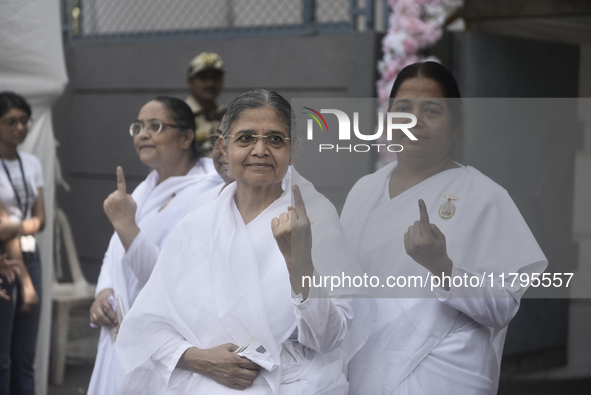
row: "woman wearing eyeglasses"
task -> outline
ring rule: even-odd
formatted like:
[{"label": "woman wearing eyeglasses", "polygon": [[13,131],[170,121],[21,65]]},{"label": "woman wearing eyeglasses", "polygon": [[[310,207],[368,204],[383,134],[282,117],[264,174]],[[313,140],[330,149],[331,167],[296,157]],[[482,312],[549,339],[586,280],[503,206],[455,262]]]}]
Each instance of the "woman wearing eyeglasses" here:
[{"label": "woman wearing eyeglasses", "polygon": [[189,107],[180,99],[160,96],[143,106],[136,121],[129,128],[140,162],[154,169],[131,195],[127,193],[123,169],[117,167],[117,189],[104,201],[104,210],[115,230],[104,258],[97,286],[96,298],[90,309],[91,325],[102,327],[97,356],[88,391],[89,395],[115,394],[115,352],[114,343],[123,314],[129,310],[139,292],[147,281],[156,262],[161,247],[176,224],[189,210],[216,198],[224,183],[209,158],[200,158],[194,139],[194,117]]},{"label": "woman wearing eyeglasses", "polygon": [[40,161],[34,156],[16,149],[26,138],[31,120],[31,108],[24,98],[12,92],[0,92],[0,202],[3,208],[0,212],[0,238],[9,258],[16,259],[21,262],[13,273],[19,281],[9,284],[10,274],[3,278],[3,286],[11,297],[15,286],[17,297],[10,300],[0,299],[0,394],[34,394],[34,361],[40,312],[39,297],[41,293],[41,265],[34,235],[44,228],[45,216],[43,193],[43,176]]},{"label": "woman wearing eyeglasses", "polygon": [[[274,91],[256,90],[241,95],[228,105],[222,133],[218,143],[236,181],[226,187],[215,201],[194,211],[180,221],[163,248],[153,274],[124,322],[117,343],[118,394],[234,394],[238,389],[250,394],[347,394],[348,385],[342,370],[343,353],[340,347],[352,324],[350,288],[331,299],[326,291],[302,283],[302,276],[347,272],[352,266],[336,211],[333,206],[290,166],[297,146],[296,134],[291,127],[292,111],[289,103]],[[359,319],[363,324],[372,320]]]}]

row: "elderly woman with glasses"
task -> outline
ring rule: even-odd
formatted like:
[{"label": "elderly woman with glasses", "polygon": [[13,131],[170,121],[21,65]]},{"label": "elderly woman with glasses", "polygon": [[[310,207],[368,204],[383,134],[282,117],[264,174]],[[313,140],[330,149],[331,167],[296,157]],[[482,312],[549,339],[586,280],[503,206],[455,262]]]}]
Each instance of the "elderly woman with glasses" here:
[{"label": "elderly woman with glasses", "polygon": [[102,327],[97,356],[88,391],[90,395],[115,394],[115,352],[114,343],[123,315],[129,310],[138,294],[149,278],[162,246],[175,225],[189,210],[216,198],[223,184],[210,158],[200,158],[194,139],[194,118],[190,109],[181,99],[160,96],[144,105],[129,130],[138,156],[141,162],[153,170],[131,195],[127,193],[123,169],[117,167],[117,189],[104,201],[104,210],[115,230],[104,258],[97,286],[96,298],[90,309],[91,325]]},{"label": "elderly woman with glasses", "polygon": [[[181,220],[163,248],[152,276],[140,294],[122,326],[117,343],[117,381],[119,394],[234,394],[237,389],[253,394],[346,394],[349,386],[342,371],[343,355],[341,344],[352,326],[351,290],[344,289],[332,295],[303,281],[304,277],[346,271],[353,267],[335,208],[291,167],[298,140],[291,128],[292,111],[288,101],[273,91],[257,90],[243,94],[229,104],[218,144],[236,181],[225,188],[217,200],[194,211]],[[372,305],[368,299],[368,315],[358,322],[371,323]]]}]

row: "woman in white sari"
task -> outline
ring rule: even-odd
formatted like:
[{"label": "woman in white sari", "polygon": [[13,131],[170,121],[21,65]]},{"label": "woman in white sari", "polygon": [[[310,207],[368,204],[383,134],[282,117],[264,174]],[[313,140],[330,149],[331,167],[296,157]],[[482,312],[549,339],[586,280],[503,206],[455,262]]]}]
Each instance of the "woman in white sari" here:
[{"label": "woman in white sari", "polygon": [[366,272],[385,281],[388,276],[425,279],[429,276],[485,279],[479,286],[472,280],[467,286],[444,284],[425,294],[414,288],[382,288],[377,293],[378,321],[370,338],[349,364],[350,394],[495,394],[497,390],[501,358],[507,326],[519,308],[520,298],[526,289],[518,281],[513,284],[511,273],[542,273],[548,263],[546,259],[514,203],[504,189],[472,167],[459,164],[450,159],[450,150],[460,128],[461,118],[460,94],[451,72],[436,62],[412,64],[401,71],[393,87],[391,112],[413,113],[418,121],[412,129],[416,142],[400,131],[391,139],[405,148],[397,156],[397,161],[358,181],[348,196],[341,218],[349,244]]},{"label": "woman in white sari", "polygon": [[120,323],[115,309],[125,312],[129,310],[138,294],[149,278],[162,246],[169,234],[183,216],[191,209],[209,202],[216,198],[224,184],[209,158],[200,158],[194,140],[194,118],[190,109],[182,100],[170,97],[158,97],[142,107],[137,119],[129,128],[138,156],[142,163],[154,169],[131,195],[126,193],[125,178],[121,167],[117,167],[117,189],[104,201],[104,209],[115,230],[104,258],[97,286],[96,299],[90,309],[91,324],[102,327],[97,356],[88,391],[90,395],[116,394],[115,377],[115,337]]},{"label": "woman in white sari", "polygon": [[[229,104],[219,145],[236,181],[223,190],[218,200],[193,212],[180,222],[165,245],[151,278],[124,322],[117,342],[118,388],[120,394],[233,394],[236,388],[254,394],[347,394],[348,384],[342,370],[342,352],[340,345],[349,331],[353,317],[349,298],[329,298],[326,290],[302,285],[302,277],[348,269],[352,265],[335,208],[290,167],[297,139],[291,129],[292,108],[283,97],[272,91],[258,90],[243,94]],[[292,208],[292,183],[294,203]]]}]

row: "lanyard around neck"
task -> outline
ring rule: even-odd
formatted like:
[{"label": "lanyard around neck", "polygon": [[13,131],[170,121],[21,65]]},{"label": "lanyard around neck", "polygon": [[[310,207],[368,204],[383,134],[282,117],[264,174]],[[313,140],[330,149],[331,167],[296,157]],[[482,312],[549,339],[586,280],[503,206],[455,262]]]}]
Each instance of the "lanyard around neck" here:
[{"label": "lanyard around neck", "polygon": [[24,209],[23,211],[22,201],[20,196],[13,182],[9,171],[4,160],[0,154],[0,159],[9,181],[11,185],[15,195],[19,209],[21,209],[22,213],[22,219],[20,220],[25,220],[27,214],[29,203],[29,192],[24,170],[21,158],[17,153],[16,155],[18,160],[21,173],[24,187],[25,191],[25,196]]}]

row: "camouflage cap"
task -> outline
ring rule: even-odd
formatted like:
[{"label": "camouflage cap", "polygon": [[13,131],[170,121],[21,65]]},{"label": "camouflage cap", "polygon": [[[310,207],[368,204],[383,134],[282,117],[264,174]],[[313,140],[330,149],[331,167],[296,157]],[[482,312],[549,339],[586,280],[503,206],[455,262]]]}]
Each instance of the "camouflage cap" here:
[{"label": "camouflage cap", "polygon": [[225,72],[223,62],[219,55],[215,53],[207,52],[202,52],[192,60],[189,64],[187,75],[189,79],[193,77],[197,74],[204,71],[213,70],[223,73]]}]

